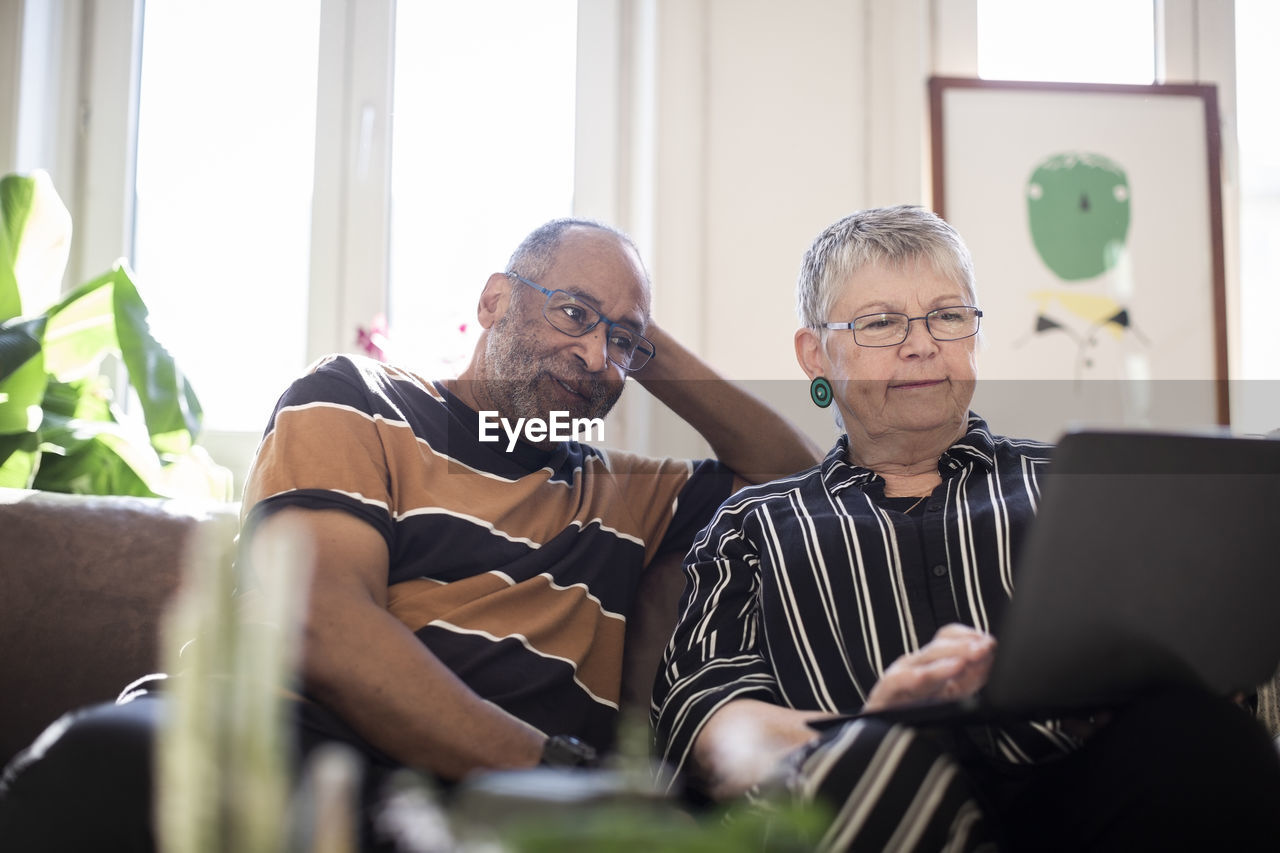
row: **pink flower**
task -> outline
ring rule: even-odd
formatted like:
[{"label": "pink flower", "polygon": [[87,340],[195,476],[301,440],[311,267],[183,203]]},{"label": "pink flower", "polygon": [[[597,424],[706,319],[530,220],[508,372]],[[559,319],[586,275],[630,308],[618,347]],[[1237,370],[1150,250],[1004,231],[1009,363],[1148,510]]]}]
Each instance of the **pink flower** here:
[{"label": "pink flower", "polygon": [[367,355],[381,362],[387,361],[387,351],[390,345],[389,332],[385,316],[381,314],[374,317],[368,328],[360,325],[357,329],[357,346]]}]

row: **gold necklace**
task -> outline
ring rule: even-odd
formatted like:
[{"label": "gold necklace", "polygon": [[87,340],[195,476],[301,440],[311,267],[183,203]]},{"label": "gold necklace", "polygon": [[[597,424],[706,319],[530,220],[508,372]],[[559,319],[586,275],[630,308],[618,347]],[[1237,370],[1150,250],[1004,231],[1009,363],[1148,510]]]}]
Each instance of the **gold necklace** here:
[{"label": "gold necklace", "polygon": [[909,507],[907,509],[902,511],[904,514],[908,514],[912,511],[918,506],[925,500],[930,496],[929,495],[922,496]]}]

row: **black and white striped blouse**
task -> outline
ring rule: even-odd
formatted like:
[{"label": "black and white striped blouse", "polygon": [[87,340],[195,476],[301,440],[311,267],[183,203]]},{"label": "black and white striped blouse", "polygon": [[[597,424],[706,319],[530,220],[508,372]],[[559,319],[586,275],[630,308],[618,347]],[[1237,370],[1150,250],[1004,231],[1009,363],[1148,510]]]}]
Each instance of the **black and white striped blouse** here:
[{"label": "black and white striped blouse", "polygon": [[[696,734],[716,709],[736,698],[753,698],[798,709],[848,712],[860,709],[874,684],[895,658],[928,644],[939,627],[955,621],[993,632],[1014,589],[1015,559],[1035,512],[1051,446],[993,435],[980,417],[970,414],[966,435],[939,458],[942,482],[923,505],[918,520],[885,504],[883,479],[871,470],[848,463],[848,436],[842,436],[820,465],[792,477],[742,489],[722,504],[711,524],[700,533],[685,561],[686,585],[677,627],[656,680],[653,719],[669,770],[684,770]],[[1020,764],[1070,749],[1072,743],[1053,721],[1003,729],[995,734],[994,749],[1006,760]]]}]

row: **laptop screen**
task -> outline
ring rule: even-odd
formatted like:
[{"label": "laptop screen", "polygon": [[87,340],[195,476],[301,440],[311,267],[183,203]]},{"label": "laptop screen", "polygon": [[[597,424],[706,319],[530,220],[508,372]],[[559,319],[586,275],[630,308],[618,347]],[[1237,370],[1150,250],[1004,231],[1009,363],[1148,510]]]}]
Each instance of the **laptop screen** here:
[{"label": "laptop screen", "polygon": [[1013,600],[997,633],[999,646],[985,698],[1002,709],[1052,710],[1108,704],[1159,683],[1192,681],[1221,693],[1252,689],[1272,676],[1280,662],[1280,441],[1198,434],[1087,431],[1066,434],[1054,451],[1036,520],[1015,567]]}]

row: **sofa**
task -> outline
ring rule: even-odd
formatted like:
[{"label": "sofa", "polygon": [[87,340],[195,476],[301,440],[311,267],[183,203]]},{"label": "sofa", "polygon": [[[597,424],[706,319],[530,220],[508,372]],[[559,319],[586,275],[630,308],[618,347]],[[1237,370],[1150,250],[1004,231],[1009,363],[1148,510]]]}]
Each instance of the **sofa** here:
[{"label": "sofa", "polygon": [[[51,722],[67,710],[116,698],[125,685],[158,668],[158,632],[164,609],[179,585],[186,548],[199,524],[215,525],[221,536],[235,536],[239,509],[237,504],[113,496],[83,496],[0,488],[0,767],[27,745]],[[642,585],[639,605],[628,624],[622,691],[623,709],[646,712],[654,674],[673,625],[683,582],[679,553],[660,556]]]},{"label": "sofa", "polygon": [[[0,765],[4,764],[63,712],[89,704],[113,700],[127,683],[158,668],[158,629],[165,606],[178,587],[186,547],[198,524],[213,524],[227,537],[235,536],[239,509],[237,504],[124,497],[82,496],[0,488]],[[622,708],[645,714],[653,678],[674,621],[683,582],[679,553],[660,556],[644,580],[637,609],[629,619],[622,689]],[[1280,677],[1259,689],[1258,712],[1274,738],[1280,731]]]}]

